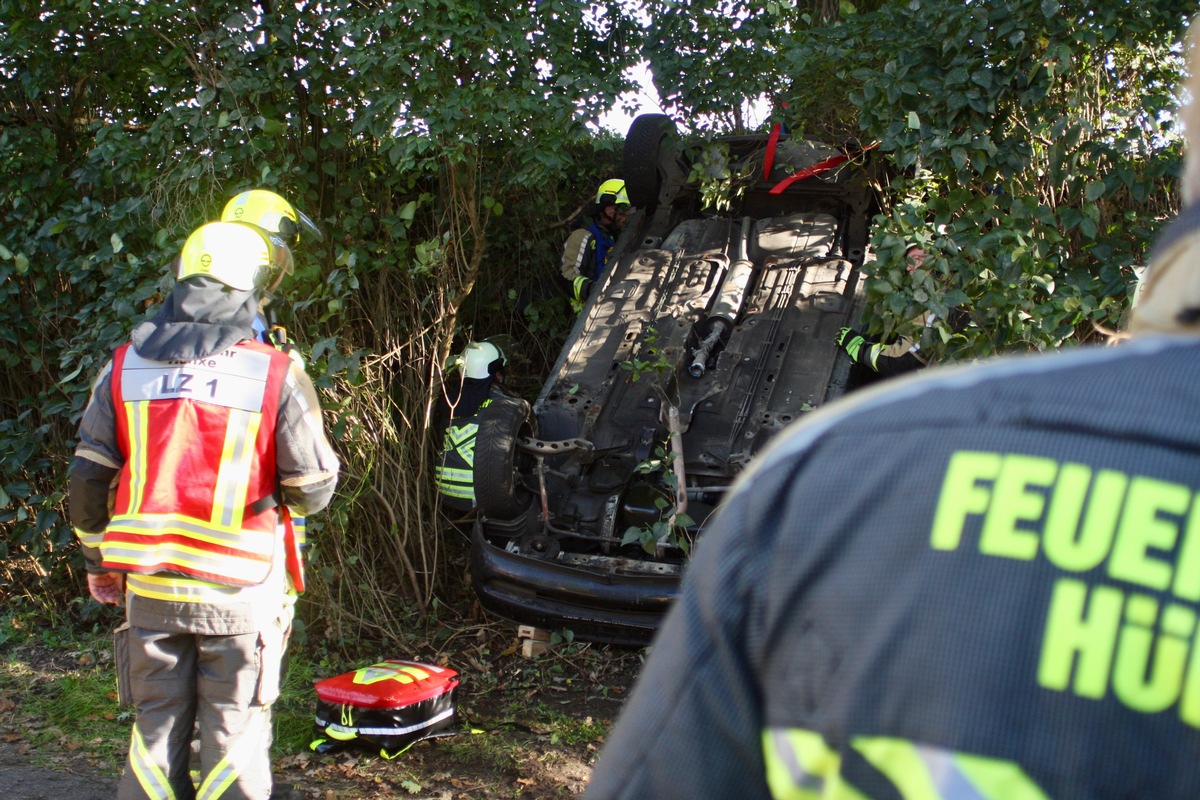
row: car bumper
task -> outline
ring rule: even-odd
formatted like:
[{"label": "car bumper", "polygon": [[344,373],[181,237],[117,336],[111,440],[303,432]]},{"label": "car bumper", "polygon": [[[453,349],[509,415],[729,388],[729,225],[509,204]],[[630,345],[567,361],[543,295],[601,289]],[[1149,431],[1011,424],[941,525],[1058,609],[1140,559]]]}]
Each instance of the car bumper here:
[{"label": "car bumper", "polygon": [[471,571],[473,586],[484,609],[510,620],[548,630],[570,630],[576,639],[630,646],[642,646],[649,643],[663,616],[678,594],[679,575],[626,575],[581,568],[509,552],[488,542],[483,535],[481,522],[477,521],[472,534]]}]

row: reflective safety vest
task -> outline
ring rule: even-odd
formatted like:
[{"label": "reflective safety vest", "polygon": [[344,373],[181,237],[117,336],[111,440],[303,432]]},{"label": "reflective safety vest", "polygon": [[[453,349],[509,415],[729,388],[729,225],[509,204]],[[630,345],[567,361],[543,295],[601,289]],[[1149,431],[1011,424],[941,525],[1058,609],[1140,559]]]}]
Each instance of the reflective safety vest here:
[{"label": "reflective safety vest", "polygon": [[479,410],[472,415],[451,421],[446,430],[439,462],[435,467],[435,476],[437,488],[450,507],[466,511],[475,507],[474,477],[474,452],[479,426],[479,412],[491,403],[490,397],[481,404]]},{"label": "reflective safety vest", "polygon": [[[920,744],[897,738],[877,736],[857,736],[850,739],[848,748],[860,756],[893,785],[894,796],[905,800],[1048,800],[1048,795],[1014,762]],[[871,796],[850,783],[841,772],[843,753],[830,747],[819,733],[796,728],[773,728],[763,733],[763,748],[769,789],[776,800],[866,800]]]},{"label": "reflective safety vest", "polygon": [[113,515],[99,545],[104,569],[149,575],[176,574],[230,586],[258,585],[268,577],[281,539],[276,526],[285,509],[278,506],[274,435],[280,395],[290,362],[288,355],[260,342],[244,341],[220,353],[191,361],[158,362],[143,358],[128,343],[116,350],[113,360],[112,385],[119,448],[126,461],[119,475]]},{"label": "reflective safety vest", "polygon": [[570,304],[574,313],[580,313],[591,289],[591,284],[600,279],[605,269],[608,253],[616,243],[614,237],[595,222],[591,222],[588,226],[575,229],[568,238],[565,244],[560,270],[564,278],[571,283]]}]

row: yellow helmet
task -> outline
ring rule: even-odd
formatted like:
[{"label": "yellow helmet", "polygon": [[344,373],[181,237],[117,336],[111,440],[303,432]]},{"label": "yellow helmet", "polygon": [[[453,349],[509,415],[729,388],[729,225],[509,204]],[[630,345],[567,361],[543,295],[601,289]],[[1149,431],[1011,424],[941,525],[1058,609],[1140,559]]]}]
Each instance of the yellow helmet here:
[{"label": "yellow helmet", "polygon": [[624,181],[619,179],[610,179],[602,183],[598,189],[595,200],[598,205],[631,205],[626,190]]},{"label": "yellow helmet", "polygon": [[210,222],[195,230],[186,240],[179,258],[177,277],[181,281],[200,276],[211,277],[236,290],[274,290],[284,275],[291,272],[293,267],[291,251],[279,236],[271,234],[253,225],[234,222]]},{"label": "yellow helmet", "polygon": [[322,239],[321,232],[312,220],[279,195],[271,191],[259,189],[255,189],[239,193],[227,203],[221,214],[221,221],[247,223],[255,225],[271,233],[278,234],[289,246],[298,243],[301,228],[307,230],[318,240]]}]

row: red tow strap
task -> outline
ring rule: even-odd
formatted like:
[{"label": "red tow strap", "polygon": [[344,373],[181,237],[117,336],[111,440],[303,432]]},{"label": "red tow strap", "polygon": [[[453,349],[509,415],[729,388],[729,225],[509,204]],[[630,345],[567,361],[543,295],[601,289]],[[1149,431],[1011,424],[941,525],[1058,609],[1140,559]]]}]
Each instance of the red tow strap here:
[{"label": "red tow strap", "polygon": [[[849,160],[852,154],[839,154],[804,169],[789,176],[781,181],[769,190],[769,194],[773,195],[780,194],[792,184],[798,181],[829,170]],[[874,143],[855,151],[854,155],[865,152],[878,146],[878,143]],[[768,156],[773,160],[774,150],[769,144]]]},{"label": "red tow strap", "polygon": [[763,180],[769,180],[770,175],[775,157],[777,145],[782,131],[782,123],[776,122],[773,126],[768,137],[767,148],[764,158],[763,175]]}]

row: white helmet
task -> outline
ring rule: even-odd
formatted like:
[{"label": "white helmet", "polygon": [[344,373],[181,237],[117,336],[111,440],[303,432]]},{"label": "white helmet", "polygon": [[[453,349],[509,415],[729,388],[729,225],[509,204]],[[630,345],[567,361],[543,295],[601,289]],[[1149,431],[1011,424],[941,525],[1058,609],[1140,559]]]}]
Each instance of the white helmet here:
[{"label": "white helmet", "polygon": [[471,342],[465,347],[461,357],[465,378],[482,379],[492,377],[506,366],[507,358],[503,351],[495,343],[485,341],[483,342]]}]

